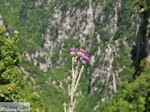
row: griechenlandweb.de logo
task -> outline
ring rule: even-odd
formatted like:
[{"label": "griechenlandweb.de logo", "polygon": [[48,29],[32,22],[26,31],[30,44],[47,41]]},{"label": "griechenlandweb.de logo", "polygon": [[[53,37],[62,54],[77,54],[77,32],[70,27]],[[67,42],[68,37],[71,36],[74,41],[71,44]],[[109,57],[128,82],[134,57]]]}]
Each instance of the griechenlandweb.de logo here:
[{"label": "griechenlandweb.de logo", "polygon": [[5,112],[9,111],[14,112],[12,111],[17,112],[15,111],[24,112],[30,112],[30,103],[28,102],[0,102],[0,112]]}]

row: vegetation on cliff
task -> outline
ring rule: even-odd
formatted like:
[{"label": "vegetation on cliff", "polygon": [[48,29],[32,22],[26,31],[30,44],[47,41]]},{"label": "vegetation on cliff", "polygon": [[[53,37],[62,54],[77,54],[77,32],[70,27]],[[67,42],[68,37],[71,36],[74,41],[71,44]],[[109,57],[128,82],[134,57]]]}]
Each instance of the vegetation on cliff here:
[{"label": "vegetation on cliff", "polygon": [[[67,86],[70,82],[71,74],[71,58],[69,55],[68,48],[72,47],[85,48],[89,53],[89,55],[93,61],[86,65],[79,85],[80,92],[76,110],[78,112],[146,112],[150,112],[150,82],[149,73],[150,75],[148,52],[150,50],[148,46],[149,32],[148,26],[150,23],[150,4],[149,0],[125,0],[76,0],[25,0],[0,0],[0,13],[4,22],[6,29],[0,29],[0,101],[17,102],[21,102],[23,101],[31,103],[31,112],[46,112],[63,112],[63,102],[68,101],[67,90]],[[16,33],[13,33],[14,29],[18,30],[20,34]]]}]

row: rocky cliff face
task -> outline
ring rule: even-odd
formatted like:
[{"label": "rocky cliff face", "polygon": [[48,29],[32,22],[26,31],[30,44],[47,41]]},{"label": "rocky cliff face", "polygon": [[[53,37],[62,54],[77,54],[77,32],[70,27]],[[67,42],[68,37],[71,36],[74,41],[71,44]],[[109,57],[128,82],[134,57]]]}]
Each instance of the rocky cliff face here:
[{"label": "rocky cliff face", "polygon": [[0,16],[0,28],[5,30],[5,26],[1,15]]},{"label": "rocky cliff face", "polygon": [[[133,46],[136,44],[136,56],[134,56],[135,61],[136,65],[139,65],[139,61],[144,57],[146,52],[149,56],[149,39],[145,36],[149,37],[149,32],[146,36],[141,33],[144,33],[145,35],[146,27],[149,28],[147,21],[145,22],[144,16],[148,16],[149,14],[146,15],[142,13],[139,17],[140,21],[139,25],[137,25],[138,19],[132,6],[133,5],[132,1],[128,0],[125,1],[121,0],[79,0],[43,0],[27,0],[19,2],[21,3],[19,10],[16,15],[17,20],[18,30],[24,27],[26,28],[26,31],[21,31],[23,36],[19,39],[21,39],[22,56],[28,63],[42,71],[46,74],[52,69],[57,68],[62,68],[68,64],[70,58],[68,56],[68,47],[79,47],[83,48],[87,50],[91,57],[91,61],[87,67],[87,70],[85,74],[88,74],[88,87],[87,91],[91,94],[101,94],[101,98],[98,102],[102,102],[108,99],[115,92],[122,81],[128,79],[134,72],[132,64],[131,56],[130,52]],[[2,4],[11,6],[7,0],[2,1]],[[61,87],[64,85],[65,86],[64,78],[60,79]],[[137,30],[137,40],[135,44],[136,32]],[[33,46],[37,46],[36,49],[32,50]],[[136,66],[136,69],[139,69],[138,66]],[[145,50],[143,55],[143,49]],[[12,5],[12,9],[14,8]]]},{"label": "rocky cliff face", "polygon": [[[40,69],[46,72],[53,65],[62,64],[62,67],[65,63],[66,57],[63,57],[64,53],[68,47],[75,46],[84,47],[89,53],[90,51],[92,58],[93,56],[93,61],[92,65],[94,65],[92,76],[92,84],[97,79],[93,77],[102,77],[99,79],[106,80],[101,82],[105,84],[108,83],[109,78],[113,74],[117,74],[121,72],[123,68],[119,67],[121,69],[113,72],[113,62],[115,57],[119,56],[118,53],[121,49],[120,46],[125,47],[131,47],[127,41],[122,44],[123,41],[121,40],[123,35],[121,31],[118,31],[123,27],[121,22],[128,24],[125,29],[131,28],[130,32],[131,31],[135,31],[135,27],[131,25],[134,20],[131,20],[134,15],[132,14],[124,18],[122,13],[129,13],[125,9],[125,5],[130,4],[127,2],[123,3],[123,1],[117,1],[117,0],[112,3],[111,1],[94,1],[88,0],[90,1],[86,1],[80,2],[75,0],[74,3],[68,2],[68,6],[64,5],[60,5],[52,6],[51,5],[48,6],[54,8],[48,18],[47,25],[45,32],[41,34],[42,42],[42,49],[37,51],[32,54],[24,53],[24,57],[31,63],[34,65],[38,65]],[[58,56],[56,62],[52,61],[52,57],[55,57],[57,51]],[[43,58],[44,63],[35,60],[39,58]],[[47,4],[42,7],[47,11]],[[35,1],[34,4],[36,7],[40,7]],[[67,43],[67,41],[72,41],[75,43]],[[42,4],[43,3],[38,1],[38,4]],[[91,90],[93,91],[94,86]],[[53,1],[50,2],[53,4]]]},{"label": "rocky cliff face", "polygon": [[141,71],[140,63],[142,59],[143,60],[145,57],[149,57],[149,46],[148,48],[149,44],[149,35],[148,37],[149,33],[148,22],[148,18],[150,17],[150,13],[149,11],[143,12],[145,11],[141,11],[140,13],[139,11],[138,18],[138,24],[139,22],[137,29],[137,36],[136,40],[135,53],[133,54],[136,54],[135,59],[135,68],[137,72]]}]

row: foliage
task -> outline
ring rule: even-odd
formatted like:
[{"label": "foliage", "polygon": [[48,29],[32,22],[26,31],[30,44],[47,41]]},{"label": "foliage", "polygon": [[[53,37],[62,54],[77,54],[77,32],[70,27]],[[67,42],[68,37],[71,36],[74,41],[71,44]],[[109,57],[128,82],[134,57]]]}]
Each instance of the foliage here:
[{"label": "foliage", "polygon": [[110,100],[103,104],[99,110],[101,110],[101,112],[146,112],[150,111],[149,104],[150,106],[150,79],[149,75],[150,73],[150,69],[148,68],[146,68],[142,74],[134,81],[133,82],[129,82],[125,81],[122,85],[118,93]]},{"label": "foliage", "polygon": [[17,47],[16,45],[18,41],[18,39],[16,35],[15,35],[12,37],[8,38],[4,37],[3,33],[1,33],[0,36],[0,81],[1,79],[0,84],[1,84],[0,89],[0,94],[1,92],[0,99],[2,101],[17,101],[21,98],[21,94],[19,93],[18,92],[20,88],[17,86],[19,82],[18,80],[19,80],[20,71],[18,66],[20,62],[20,56],[17,51]]},{"label": "foliage", "polygon": [[[26,62],[23,61],[22,64],[23,67],[26,67],[26,71],[30,71],[30,75],[32,75],[36,81],[36,84],[31,86],[34,88],[35,88],[35,92],[37,92],[39,96],[38,100],[36,101],[35,102],[36,105],[38,103],[37,101],[40,101],[39,105],[40,104],[44,105],[45,109],[49,112],[63,112],[63,105],[62,105],[65,100],[66,100],[66,96],[64,96],[64,92],[60,89],[56,88],[56,86],[54,86],[53,81],[57,81],[59,78],[60,80],[63,79],[66,75],[67,77],[66,73],[67,72],[59,69],[55,69],[51,70],[46,73],[43,72],[38,69],[38,67],[35,67],[31,65]],[[39,110],[41,111],[39,112],[44,111],[46,111],[42,108],[42,109]],[[33,100],[28,100],[31,101]],[[28,94],[30,94],[29,92]]]},{"label": "foliage", "polygon": [[[0,101],[3,102],[30,102],[31,106],[31,111],[33,112],[37,112],[38,109],[42,108],[44,108],[39,106],[37,109],[37,105],[41,105],[39,101],[39,97],[38,97],[37,93],[32,91],[31,87],[28,87],[28,84],[24,81],[23,81],[19,67],[21,60],[20,54],[18,52],[18,47],[17,49],[18,41],[18,35],[16,34],[14,34],[8,38],[8,37],[5,36],[5,32],[1,32],[0,35]],[[28,96],[30,94],[32,95]],[[32,94],[30,93],[34,93]]]},{"label": "foliage", "polygon": [[[61,22],[64,22],[66,15],[66,13],[69,9],[74,7],[82,10],[82,8],[88,8],[88,0],[62,0],[64,1],[56,0],[52,0],[51,4],[49,5],[46,4],[46,0],[42,1],[42,5],[39,7],[34,6],[33,0],[5,0],[8,2],[8,6],[0,2],[0,12],[7,23],[11,26],[18,30],[21,34],[19,41],[19,46],[15,46],[17,44],[18,38],[14,36],[9,39],[5,38],[1,34],[0,48],[7,58],[4,60],[0,60],[0,72],[3,72],[5,68],[7,72],[2,73],[0,81],[1,83],[11,83],[6,87],[4,85],[0,87],[0,93],[1,100],[11,101],[14,100],[18,101],[18,100],[22,99],[31,103],[32,109],[33,112],[36,112],[37,106],[42,108],[38,108],[40,112],[45,110],[43,106],[46,106],[49,112],[62,112],[63,110],[62,102],[66,101],[66,94],[54,86],[52,83],[53,79],[55,81],[63,80],[69,74],[68,71],[71,65],[67,53],[69,47],[73,45],[79,47],[78,41],[70,38],[64,41],[64,50],[60,46],[55,49],[55,54],[51,57],[54,67],[46,73],[40,71],[38,67],[32,65],[24,61],[21,64],[30,74],[36,81],[35,87],[39,87],[34,90],[34,93],[32,89],[24,79],[20,79],[20,72],[18,66],[20,57],[17,51],[22,52],[26,51],[31,53],[37,50],[41,49],[41,40],[42,42],[41,34],[45,34],[48,23],[48,20],[56,9],[60,8],[62,12],[62,18]],[[131,61],[128,55],[130,50],[126,48],[123,44],[124,40],[131,47],[135,38],[135,29],[133,29],[134,24],[131,18],[134,14],[133,5],[133,1],[127,0],[122,2],[122,6],[119,11],[118,25],[118,29],[115,38],[116,40],[123,39],[123,41],[119,41],[120,45],[120,50],[113,64],[113,68],[116,69],[118,66],[116,66],[119,62],[119,68],[124,65],[124,69],[120,76],[121,76],[121,80],[125,81],[121,87],[119,91],[114,97],[114,98],[102,106],[98,111],[107,112],[115,111],[128,112],[133,111],[142,112],[143,110],[148,108],[149,103],[149,99],[145,95],[143,91],[149,91],[145,86],[149,86],[147,82],[143,83],[146,79],[146,75],[141,76],[135,81],[131,83],[128,82],[131,77],[132,77],[133,69],[131,66]],[[100,47],[102,53],[103,53],[107,45],[111,40],[112,35],[110,35],[108,31],[104,30],[107,24],[111,23],[109,15],[114,13],[114,5],[111,0],[93,0],[93,8],[99,3],[103,4],[101,13],[99,16],[98,20],[95,20],[95,33],[93,38],[91,38],[92,43],[90,51],[92,56]],[[83,90],[83,95],[79,102],[77,108],[77,112],[92,112],[94,107],[95,107],[101,98],[103,94],[96,93],[93,95],[87,95],[87,88],[88,82],[85,74],[84,74],[79,88]],[[59,52],[60,48],[63,53],[61,56],[62,59],[67,60],[63,67],[59,69],[55,68],[56,63],[59,59]],[[134,3],[138,6],[143,5],[145,10],[149,10],[149,0],[134,0]],[[100,65],[102,54],[101,56],[96,57],[96,61],[93,69]],[[57,36],[58,27],[53,27],[50,29],[50,33],[55,34],[54,38]],[[1,46],[5,43],[3,39],[11,41],[6,43],[8,45],[4,50]],[[100,33],[101,42],[99,44],[96,37]],[[72,32],[69,36],[73,36],[75,32]],[[105,20],[100,21],[103,15]],[[5,81],[3,80],[4,78],[9,80]],[[147,74],[148,77],[148,73],[144,72],[143,74]],[[5,92],[10,96],[6,96]],[[15,48],[19,47],[19,49]],[[1,59],[1,53],[0,58]]]},{"label": "foliage", "polygon": [[144,9],[145,10],[150,10],[150,1],[148,0],[134,0],[135,5],[136,5],[138,10]]}]

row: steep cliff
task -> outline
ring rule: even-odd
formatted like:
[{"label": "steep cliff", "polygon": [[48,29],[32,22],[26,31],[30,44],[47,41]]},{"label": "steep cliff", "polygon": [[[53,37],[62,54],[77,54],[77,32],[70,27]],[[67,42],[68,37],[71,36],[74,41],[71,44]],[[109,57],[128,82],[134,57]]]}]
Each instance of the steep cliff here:
[{"label": "steep cliff", "polygon": [[63,102],[67,99],[66,95],[67,87],[69,80],[71,65],[71,58],[68,54],[68,49],[71,47],[77,47],[86,49],[91,58],[91,61],[84,72],[80,86],[80,98],[77,110],[77,112],[90,112],[97,111],[101,105],[116,93],[121,85],[123,81],[131,81],[141,69],[140,64],[142,59],[149,55],[149,29],[148,21],[149,15],[149,10],[146,12],[141,12],[137,15],[133,1],[129,0],[81,0],[29,0],[16,0],[12,1],[6,0],[2,0],[0,3],[0,13],[6,23],[6,29],[10,31],[13,27],[18,30],[20,34],[19,50],[24,60],[22,63],[21,68],[25,78],[24,79],[28,81],[34,90],[38,92],[48,112],[63,112]]}]

